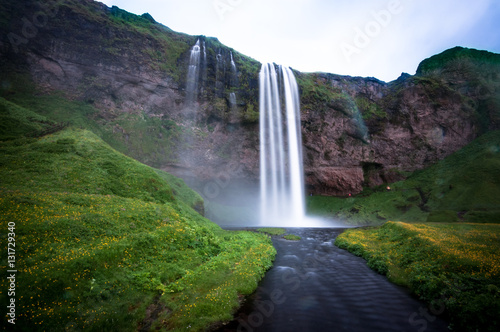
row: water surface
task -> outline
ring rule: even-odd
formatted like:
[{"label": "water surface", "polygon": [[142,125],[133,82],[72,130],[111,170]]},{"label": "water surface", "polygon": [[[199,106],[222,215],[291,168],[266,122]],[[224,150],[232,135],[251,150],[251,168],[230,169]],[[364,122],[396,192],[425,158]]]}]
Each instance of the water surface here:
[{"label": "water surface", "polygon": [[357,257],[333,245],[335,239],[344,229],[332,228],[287,228],[288,233],[302,236],[302,241],[289,241],[282,239],[273,239],[273,243],[277,250],[277,255],[273,266],[260,283],[258,288],[237,314],[234,321],[218,330],[221,331],[331,331],[368,332],[380,331],[387,332],[417,331],[422,332],[447,331],[447,324],[443,318],[443,308],[439,306],[429,308],[414,298],[404,289],[389,282],[387,278],[375,272],[368,267],[364,259]]}]

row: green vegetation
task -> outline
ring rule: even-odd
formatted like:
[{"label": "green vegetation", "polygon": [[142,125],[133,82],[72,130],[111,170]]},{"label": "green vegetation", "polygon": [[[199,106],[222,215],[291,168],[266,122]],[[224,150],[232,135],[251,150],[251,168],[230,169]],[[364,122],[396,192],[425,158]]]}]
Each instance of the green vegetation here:
[{"label": "green vegetation", "polygon": [[[11,125],[0,127],[0,228],[7,230],[9,223],[15,223],[16,260],[15,267],[19,272],[16,282],[17,328],[30,331],[49,330],[135,331],[139,329],[160,328],[201,331],[220,322],[231,320],[242,295],[250,294],[271,264],[276,251],[267,237],[257,233],[224,231],[192,209],[203,210],[203,202],[200,196],[188,188],[182,180],[142,164],[114,150],[89,131],[72,127],[46,135],[56,122],[0,98],[0,117]],[[2,236],[0,303],[7,302],[7,231]]]},{"label": "green vegetation", "polygon": [[301,237],[293,234],[286,234],[286,230],[283,228],[279,228],[267,227],[265,228],[259,228],[258,227],[257,232],[268,234],[274,236],[279,236],[283,235],[283,238],[288,240],[297,241],[301,240]]},{"label": "green vegetation", "polygon": [[391,184],[392,191],[386,191],[384,187],[377,187],[373,190],[366,188],[361,194],[350,197],[331,197],[317,196],[307,197],[307,209],[310,214],[342,220],[350,224],[367,225],[380,224],[390,219],[397,219],[411,221],[422,221],[426,219],[428,212],[423,211],[420,207],[421,203],[421,199],[418,191],[414,189],[398,188],[397,184]]},{"label": "green vegetation", "polygon": [[340,89],[329,86],[324,78],[320,77],[320,74],[314,73],[297,73],[296,77],[300,90],[302,109],[314,109],[319,106],[323,107],[326,104],[334,104],[339,111],[349,114],[353,111],[345,105],[351,103],[349,96]]},{"label": "green vegetation", "polygon": [[45,130],[51,125],[55,125],[44,117],[23,108],[0,97],[0,140],[5,140],[14,139],[20,136],[27,136],[32,137]]},{"label": "green vegetation", "polygon": [[420,298],[442,315],[444,307],[455,331],[497,331],[500,325],[498,314],[500,310],[500,238],[500,225],[488,224],[441,223],[437,224],[411,224],[399,222],[388,222],[381,227],[350,229],[338,236],[334,244],[366,259],[369,266],[379,272],[388,276],[391,281],[408,287]]},{"label": "green vegetation", "polygon": [[318,196],[308,197],[307,205],[308,213],[345,220],[354,224],[379,224],[388,220],[424,221],[428,218],[441,221],[496,222],[500,222],[500,131],[492,131],[480,137],[467,146],[426,169],[415,172],[403,181],[390,184],[390,190],[386,190],[387,184],[371,189],[367,188],[360,194],[349,198],[337,197],[324,197]]},{"label": "green vegetation", "polygon": [[155,170],[156,173],[172,188],[172,192],[174,196],[194,209],[202,215],[204,215],[204,202],[202,197],[196,192],[187,186],[183,180],[163,171]]},{"label": "green vegetation", "polygon": [[[215,109],[210,111],[224,121],[235,121],[239,118],[242,122],[253,123],[258,122],[258,74],[260,63],[233,50],[233,56],[238,68],[239,87],[228,87],[220,73],[216,73],[216,57],[219,52],[228,58],[230,50],[216,39],[203,36],[191,36],[176,32],[156,22],[149,14],[137,15],[129,13],[115,6],[105,10],[100,2],[69,0],[43,4],[43,12],[58,13],[49,19],[47,30],[37,34],[37,41],[42,45],[48,45],[53,36],[45,31],[66,31],[58,36],[58,41],[65,45],[61,53],[83,55],[90,65],[97,62],[107,68],[117,68],[117,73],[123,70],[132,75],[148,74],[166,80],[156,88],[177,90],[182,95],[187,72],[190,49],[198,39],[206,43],[207,59],[206,74],[204,78],[205,92],[199,96],[208,100],[231,92],[237,93],[239,103],[235,110],[229,113],[227,100],[222,98]],[[18,66],[11,61],[1,62],[2,81],[0,87],[0,96],[13,103],[45,116],[50,121],[72,125],[91,130],[114,148],[150,166],[157,167],[178,161],[178,152],[187,149],[193,136],[198,140],[200,135],[208,135],[207,123],[198,123],[187,126],[177,123],[165,112],[143,105],[133,109],[126,99],[122,98],[112,78],[91,70],[83,70],[81,78],[70,77],[64,93],[52,90],[53,86],[38,87],[32,80],[32,74],[24,66]],[[11,2],[0,1],[0,7],[5,8],[0,19],[12,22],[22,22],[22,16],[32,17],[40,5],[37,1]],[[223,91],[215,91],[216,77],[224,84]],[[142,89],[141,84],[131,83],[130,89]],[[80,21],[78,25],[67,23],[74,22],[75,16]],[[85,25],[87,29],[74,28]],[[9,32],[11,28],[6,27],[4,31]]]},{"label": "green vegetation", "polygon": [[276,235],[281,235],[285,234],[286,230],[283,228],[273,228],[267,227],[269,228],[258,228],[257,231],[259,232],[268,234],[278,236]]},{"label": "green vegetation", "polygon": [[373,101],[370,100],[365,97],[356,97],[355,102],[360,111],[362,115],[363,120],[368,120],[382,118],[387,118],[387,114],[385,110]]},{"label": "green vegetation", "polygon": [[[105,27],[113,32],[109,34],[101,33],[93,36],[94,40],[91,46],[105,45],[106,56],[119,56],[126,44],[130,47],[130,43],[139,43],[143,52],[141,56],[146,55],[142,60],[153,69],[166,72],[178,82],[184,79],[185,70],[176,63],[183,53],[189,52],[190,47],[195,43],[196,37],[176,32],[156,22],[150,14],[136,15],[114,6],[105,14],[103,12],[98,3],[84,3],[74,0],[68,0],[61,4],[61,11],[75,12],[91,22]],[[79,37],[78,33],[85,33],[76,30],[72,27],[66,27],[77,34],[74,38],[85,40],[87,38]],[[65,28],[69,21],[62,16],[58,24]]]},{"label": "green vegetation", "polygon": [[420,63],[416,71],[417,75],[427,75],[433,72],[445,69],[447,67],[458,65],[464,60],[473,60],[474,62],[498,66],[500,65],[500,56],[494,53],[461,47],[455,47],[426,59]]},{"label": "green vegetation", "polygon": [[[185,135],[197,135],[165,117],[151,117],[142,112],[111,114],[105,115],[90,104],[85,102],[70,100],[59,93],[38,95],[35,89],[30,81],[17,76],[9,90],[0,91],[0,116],[3,121],[0,127],[0,134],[5,139],[9,139],[1,132],[17,130],[11,133],[13,138],[17,135],[34,136],[50,132],[50,128],[59,128],[61,124],[88,129],[96,134],[117,150],[150,166],[158,167],[172,161],[178,157],[171,148],[175,145],[181,147],[186,144],[181,138]],[[112,118],[112,120],[106,120],[102,116]],[[20,119],[19,117],[28,117],[28,119]],[[6,98],[1,97],[2,93]]]},{"label": "green vegetation", "polygon": [[293,234],[289,234],[284,236],[284,239],[288,240],[297,241],[301,240],[301,237]]}]

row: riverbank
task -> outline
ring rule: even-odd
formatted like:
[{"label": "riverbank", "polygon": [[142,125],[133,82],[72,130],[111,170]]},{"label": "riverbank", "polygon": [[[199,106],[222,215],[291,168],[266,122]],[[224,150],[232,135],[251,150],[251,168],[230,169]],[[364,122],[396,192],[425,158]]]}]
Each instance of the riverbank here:
[{"label": "riverbank", "polygon": [[454,331],[497,331],[500,325],[498,314],[500,310],[500,224],[435,223],[414,224],[398,222],[388,222],[382,226],[353,229],[347,230],[335,240],[336,245],[366,259],[369,266],[380,273],[386,275],[393,282],[407,287],[422,300],[429,304],[434,313],[446,314],[450,317],[451,325]]}]

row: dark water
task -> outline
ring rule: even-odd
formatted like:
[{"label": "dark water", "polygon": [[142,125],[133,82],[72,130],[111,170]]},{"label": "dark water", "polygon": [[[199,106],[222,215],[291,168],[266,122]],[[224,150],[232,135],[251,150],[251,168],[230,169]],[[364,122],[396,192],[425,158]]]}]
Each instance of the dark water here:
[{"label": "dark water", "polygon": [[278,252],[273,268],[269,270],[257,289],[237,315],[235,320],[217,331],[347,331],[354,332],[391,331],[404,332],[417,331],[422,332],[447,331],[447,324],[443,319],[443,308],[438,305],[430,308],[410,296],[406,290],[389,282],[386,277],[378,274],[369,268],[364,260],[334,246],[333,241],[343,229],[305,229],[288,229],[289,233],[301,236],[301,241],[290,241],[275,238],[273,242]]}]

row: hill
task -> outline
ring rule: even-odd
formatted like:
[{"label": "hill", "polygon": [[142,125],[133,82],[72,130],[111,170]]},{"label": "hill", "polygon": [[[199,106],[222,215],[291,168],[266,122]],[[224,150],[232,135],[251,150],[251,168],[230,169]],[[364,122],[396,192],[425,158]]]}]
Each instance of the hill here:
[{"label": "hill", "polygon": [[[254,233],[225,231],[199,214],[193,208],[202,211],[203,202],[200,196],[187,187],[182,180],[138,162],[116,151],[89,130],[61,126],[30,110],[2,99],[0,103],[0,115],[5,125],[0,128],[0,225],[2,232],[0,303],[15,300],[15,325],[9,326],[19,331],[71,331],[78,330],[101,331],[124,331],[147,330],[153,327],[184,329],[188,326],[197,331],[232,319],[232,314],[240,304],[239,296],[251,293],[266,270],[271,266],[275,251],[268,237]],[[7,269],[16,269],[15,293],[8,292]],[[15,243],[15,254],[7,255],[7,243]]]}]

